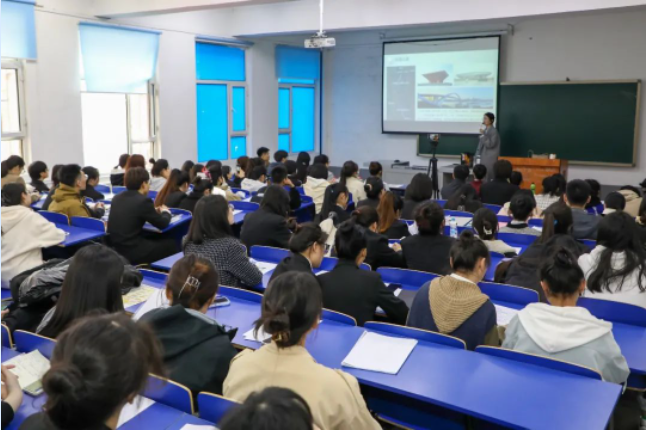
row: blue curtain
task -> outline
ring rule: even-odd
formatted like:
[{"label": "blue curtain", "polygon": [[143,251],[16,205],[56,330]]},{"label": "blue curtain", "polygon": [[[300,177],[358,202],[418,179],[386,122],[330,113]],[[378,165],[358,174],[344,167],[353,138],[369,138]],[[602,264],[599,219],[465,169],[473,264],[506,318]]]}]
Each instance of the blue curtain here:
[{"label": "blue curtain", "polygon": [[245,50],[240,48],[214,44],[196,42],[196,64],[197,80],[241,81],[245,81]]},{"label": "blue curtain", "polygon": [[320,78],[320,74],[321,54],[319,50],[299,48],[278,45],[276,48],[276,78],[283,80],[287,79],[291,80],[296,79],[315,80]]},{"label": "blue curtain", "polygon": [[91,23],[80,23],[79,27],[83,70],[88,92],[133,93],[143,94],[148,92],[147,84],[155,75],[157,60],[160,33],[135,29]]},{"label": "blue curtain", "polygon": [[2,0],[1,4],[0,37],[0,55],[4,57],[30,59],[37,59],[34,8],[35,2],[30,0]]}]

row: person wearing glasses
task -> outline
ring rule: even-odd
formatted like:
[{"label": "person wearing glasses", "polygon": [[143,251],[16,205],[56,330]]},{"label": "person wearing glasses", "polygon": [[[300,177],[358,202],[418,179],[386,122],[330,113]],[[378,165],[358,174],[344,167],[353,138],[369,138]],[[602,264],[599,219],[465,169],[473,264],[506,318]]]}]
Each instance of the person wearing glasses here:
[{"label": "person wearing glasses", "polygon": [[273,272],[271,277],[270,282],[282,273],[288,272],[298,272],[309,273],[316,279],[313,273],[313,269],[319,268],[326,252],[326,244],[328,236],[316,223],[304,223],[297,227],[289,242],[290,255],[282,260]]},{"label": "person wearing glasses", "polygon": [[246,247],[234,236],[231,226],[234,222],[233,208],[223,196],[217,195],[203,196],[197,203],[193,212],[193,216],[188,232],[183,241],[183,250],[185,255],[195,254],[199,257],[209,261],[213,264],[220,276],[220,284],[228,286],[255,286],[262,282],[262,272],[248,259]]}]

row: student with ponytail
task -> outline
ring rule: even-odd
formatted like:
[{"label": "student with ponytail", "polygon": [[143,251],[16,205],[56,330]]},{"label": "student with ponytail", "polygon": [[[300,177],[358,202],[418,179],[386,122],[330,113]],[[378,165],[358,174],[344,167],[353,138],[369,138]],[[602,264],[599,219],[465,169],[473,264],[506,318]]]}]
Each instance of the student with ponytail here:
[{"label": "student with ponytail", "polygon": [[170,208],[178,208],[183,200],[187,197],[187,193],[189,186],[189,175],[177,169],[173,169],[165,184],[158,193],[155,199],[155,207],[166,206]]},{"label": "student with ponytail", "polygon": [[379,206],[377,208],[378,215],[380,220],[378,232],[384,235],[389,239],[402,239],[410,236],[408,224],[400,219],[404,204],[403,198],[391,191],[386,191],[381,198]]},{"label": "student with ponytail", "polygon": [[577,263],[575,256],[562,247],[544,261],[540,268],[541,285],[550,303],[531,303],[513,317],[506,330],[503,347],[528,353],[540,355],[589,367],[601,373],[605,381],[623,384],[627,379],[630,372],[626,362],[612,334],[612,324],[594,317],[587,309],[576,306],[578,298],[585,290],[586,284],[583,271]]},{"label": "student with ponytail", "polygon": [[297,227],[289,242],[290,255],[281,261],[273,272],[270,281],[274,279],[283,273],[288,272],[301,272],[311,274],[316,279],[312,271],[314,269],[320,267],[322,261],[325,253],[328,236],[319,226],[314,223],[304,223]]},{"label": "student with ponytail", "polygon": [[213,188],[213,184],[210,180],[198,177],[193,181],[193,188],[186,198],[182,199],[179,205],[179,209],[188,210],[186,211],[192,212],[195,210],[195,206],[202,197],[211,195]]},{"label": "student with ponytail", "polygon": [[169,274],[165,292],[171,307],[155,309],[143,315],[140,322],[151,326],[162,346],[164,363],[169,371],[168,377],[172,380],[188,387],[194,395],[202,391],[222,394],[222,385],[229,369],[229,363],[236,354],[236,349],[230,344],[235,332],[226,330],[217,321],[206,314],[215,300],[219,285],[219,275],[211,262],[193,254],[183,257],[174,264]]},{"label": "student with ponytail", "polygon": [[489,251],[482,241],[475,237],[472,231],[465,229],[450,250],[450,260],[452,274],[432,280],[423,286],[417,293],[412,304],[407,324],[409,326],[438,332],[460,338],[466,343],[467,349],[472,350],[479,345],[499,346],[496,311],[493,304],[486,295],[481,292],[478,284],[484,277],[490,264]]},{"label": "student with ponytail", "polygon": [[121,411],[127,403],[132,403],[137,395],[146,387],[149,373],[164,375],[158,345],[154,340],[154,334],[146,327],[135,323],[131,318],[122,313],[113,315],[91,316],[81,319],[59,337],[51,358],[51,367],[42,379],[43,390],[47,396],[42,412],[30,416],[21,425],[20,430],[116,430]]},{"label": "student with ponytail", "polygon": [[352,201],[359,202],[367,198],[366,192],[364,188],[364,183],[358,178],[359,168],[355,162],[351,161],[346,161],[341,169],[339,182],[347,187],[352,196]]},{"label": "student with ponytail", "polygon": [[365,183],[364,188],[367,198],[358,202],[357,204],[357,208],[364,206],[369,206],[375,209],[379,206],[380,200],[384,192],[384,184],[380,177],[372,176],[367,179]]},{"label": "student with ponytail", "polygon": [[315,362],[305,347],[307,335],[318,327],[322,311],[321,287],[308,273],[287,273],[279,276],[270,283],[262,299],[261,316],[256,323],[256,331],[263,331],[271,336],[271,342],[255,351],[245,350],[233,359],[229,373],[224,383],[224,396],[243,403],[249,396],[270,386],[291,389],[305,400],[311,410],[315,425],[324,430],[377,430],[381,428],[371,415],[362,397],[357,380],[352,376],[339,370],[333,370]]},{"label": "student with ponytail", "polygon": [[496,214],[488,208],[482,208],[475,212],[473,220],[473,227],[478,234],[479,238],[485,243],[490,252],[495,252],[503,254],[507,257],[515,257],[517,254],[515,249],[497,238],[499,226],[498,220]]},{"label": "student with ponytail", "polygon": [[379,224],[379,216],[377,210],[369,206],[364,206],[355,210],[351,215],[351,219],[358,225],[365,229],[365,236],[367,243],[367,254],[365,258],[366,264],[370,265],[373,270],[377,270],[380,267],[406,267],[403,255],[401,251],[401,247],[398,243],[394,243],[391,247],[386,236],[377,232]]},{"label": "student with ponytail", "polygon": [[322,222],[333,216],[334,225],[337,226],[350,218],[350,214],[346,211],[350,197],[348,188],[344,185],[340,183],[328,185],[324,192],[324,196],[322,206],[318,218],[319,222]]}]

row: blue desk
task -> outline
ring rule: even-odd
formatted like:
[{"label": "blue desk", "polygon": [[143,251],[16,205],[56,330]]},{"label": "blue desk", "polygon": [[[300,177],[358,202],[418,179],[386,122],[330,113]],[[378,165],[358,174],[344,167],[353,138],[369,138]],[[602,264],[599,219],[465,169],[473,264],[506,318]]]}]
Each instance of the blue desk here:
[{"label": "blue desk", "polygon": [[179,226],[189,223],[192,219],[192,215],[186,211],[170,209],[173,216],[180,216],[175,221],[171,221],[168,226],[161,230],[148,223],[144,224],[143,230],[150,232],[157,233],[165,233]]},{"label": "blue desk", "polygon": [[1,295],[0,300],[4,301],[5,300],[9,300],[12,298],[11,293],[12,292],[8,289],[2,288],[0,291]]},{"label": "blue desk", "polygon": [[48,194],[44,194],[43,196],[42,194],[40,200],[37,201],[31,204],[31,208],[35,210],[35,211],[39,211],[43,209],[42,208],[46,199],[47,195]]},{"label": "blue desk", "polygon": [[62,224],[56,224],[56,227],[66,232],[66,236],[63,242],[58,246],[67,247],[76,245],[93,240],[101,238],[106,236],[106,232],[102,232],[98,230],[92,230],[68,225]]},{"label": "blue desk", "polygon": [[151,264],[152,269],[165,271],[169,271],[176,262],[184,256],[183,252],[178,252],[180,253],[175,254],[164,259],[158,261]]}]

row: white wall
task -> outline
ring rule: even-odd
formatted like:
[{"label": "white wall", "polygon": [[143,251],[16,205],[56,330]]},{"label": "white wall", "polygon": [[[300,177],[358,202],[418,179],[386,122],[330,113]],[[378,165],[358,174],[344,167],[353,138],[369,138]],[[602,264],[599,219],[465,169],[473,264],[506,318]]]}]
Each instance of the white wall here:
[{"label": "white wall", "polygon": [[[501,59],[501,81],[539,81],[562,80],[567,76],[574,80],[646,79],[646,10],[634,10],[629,12],[610,12],[580,16],[537,18],[517,23],[514,36],[503,36]],[[416,164],[428,164],[427,159],[416,157],[416,139],[410,136],[381,134],[381,62],[382,48],[377,32],[339,34],[337,48],[326,53],[324,62],[325,104],[324,150],[336,166],[351,158],[361,164],[372,159],[393,159],[408,160]],[[638,162],[635,168],[586,167],[574,166],[569,169],[570,178],[594,178],[605,184],[635,184],[646,178],[646,106],[642,95],[641,110],[641,127],[638,152]],[[451,164],[453,160],[443,159],[440,164]],[[418,30],[421,36],[425,30]],[[473,27],[477,31],[482,27]]]}]

